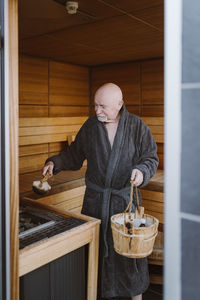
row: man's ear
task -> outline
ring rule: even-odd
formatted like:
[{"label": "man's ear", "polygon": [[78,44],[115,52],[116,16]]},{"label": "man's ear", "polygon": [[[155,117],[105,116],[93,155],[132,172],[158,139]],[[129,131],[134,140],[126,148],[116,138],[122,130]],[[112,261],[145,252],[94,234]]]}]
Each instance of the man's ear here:
[{"label": "man's ear", "polygon": [[121,109],[124,103],[122,99],[121,101],[120,99],[119,104],[120,109]]}]

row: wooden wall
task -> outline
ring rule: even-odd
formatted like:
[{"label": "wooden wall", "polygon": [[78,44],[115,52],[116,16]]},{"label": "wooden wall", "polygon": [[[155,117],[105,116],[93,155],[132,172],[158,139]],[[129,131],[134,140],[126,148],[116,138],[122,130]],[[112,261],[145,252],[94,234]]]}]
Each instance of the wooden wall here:
[{"label": "wooden wall", "polygon": [[164,112],[164,102],[163,79],[163,59],[156,59],[147,61],[113,64],[95,67],[91,68],[91,87],[92,99],[97,88],[101,85],[107,82],[111,82],[115,83],[121,87],[127,108],[130,112],[135,113],[141,116],[163,116]]},{"label": "wooden wall", "polygon": [[87,115],[89,114],[89,69],[86,67],[79,66],[42,59],[26,56],[20,56],[19,63],[19,117],[59,117]]},{"label": "wooden wall", "polygon": [[[164,107],[163,92],[163,59],[157,59],[145,61],[104,65],[90,68],[79,66],[26,56],[21,56],[19,63],[19,117],[57,117],[80,116],[88,116],[96,89],[104,83],[109,82],[113,82],[119,85],[123,91],[124,99],[128,110],[141,116],[163,116]],[[20,173],[26,172],[24,166],[27,168],[32,151],[34,150],[35,165],[37,169],[41,168],[42,164],[49,155],[49,149],[45,149],[38,144],[33,147],[25,146],[20,146],[19,153]],[[163,144],[158,144],[158,150],[160,161],[159,167],[163,169]],[[60,146],[58,143],[53,143],[52,147],[57,151]]]},{"label": "wooden wall", "polygon": [[89,81],[89,68],[37,58],[26,56],[20,56],[19,63],[19,117],[34,117],[81,116],[89,114],[90,99],[89,91],[91,88],[91,100],[93,101],[95,91],[102,84],[108,82],[113,82],[119,85],[122,89],[124,96],[124,100],[129,111],[137,114],[141,116],[163,116],[164,112],[163,69],[163,59],[157,59],[145,61],[115,64],[94,67],[90,68],[91,75]]},{"label": "wooden wall", "polygon": [[[19,118],[48,117],[89,116],[89,69],[84,67],[37,58],[26,56],[20,56],[19,61]],[[21,174],[42,169],[45,161],[48,157],[61,149],[64,143],[59,142],[47,144],[42,144],[21,146],[19,148],[19,173]]]}]

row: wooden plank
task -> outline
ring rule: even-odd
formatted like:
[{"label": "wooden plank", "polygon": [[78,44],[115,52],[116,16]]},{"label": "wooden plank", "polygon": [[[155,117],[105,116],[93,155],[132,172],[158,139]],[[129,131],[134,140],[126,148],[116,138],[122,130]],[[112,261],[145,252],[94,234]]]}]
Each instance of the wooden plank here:
[{"label": "wooden plank", "polygon": [[150,265],[154,265],[163,266],[163,260],[160,260],[156,259],[158,260],[154,259],[156,260],[149,258],[148,257],[148,262]]},{"label": "wooden plank", "polygon": [[164,247],[164,233],[160,231],[159,230],[157,236],[155,240],[154,249],[162,249],[163,251]]},{"label": "wooden plank", "polygon": [[30,57],[28,56],[20,56],[19,59],[19,104],[37,104],[41,105],[44,104],[48,105],[48,60]]},{"label": "wooden plank", "polygon": [[128,111],[131,113],[135,114],[139,116],[141,115],[141,106],[139,105],[128,105],[126,106]]},{"label": "wooden plank", "polygon": [[54,204],[55,207],[65,210],[73,210],[77,208],[81,208],[83,203],[84,193],[82,195],[71,198],[66,198],[65,201],[61,202],[58,204]]},{"label": "wooden plank", "polygon": [[163,85],[164,81],[163,79],[164,75],[163,66],[163,59],[159,59],[161,60],[155,60],[142,62],[141,67],[142,90],[142,101],[143,105],[160,104],[164,105],[164,89]]},{"label": "wooden plank", "polygon": [[158,165],[159,169],[164,169],[164,154],[158,153],[159,163],[159,167]]},{"label": "wooden plank", "polygon": [[83,206],[79,206],[79,207],[74,208],[70,210],[70,212],[77,213],[81,213],[82,207]]},{"label": "wooden plank", "polygon": [[47,158],[48,158],[48,154],[40,154],[38,155],[28,156],[24,156],[19,158],[19,172],[20,174],[25,173],[32,172],[37,170],[41,170],[42,172],[42,169]]},{"label": "wooden plank", "polygon": [[59,152],[63,150],[64,150],[66,142],[56,142],[58,143],[52,142],[54,143],[49,143],[49,153],[54,152]]},{"label": "wooden plank", "polygon": [[164,144],[162,143],[157,143],[157,153],[164,153]]},{"label": "wooden plank", "polygon": [[164,136],[163,135],[155,134],[152,133],[153,136],[155,140],[155,142],[160,143],[164,143]]},{"label": "wooden plank", "polygon": [[89,106],[89,69],[86,67],[68,64],[61,63],[53,61],[49,61],[49,101],[50,105],[84,105]]},{"label": "wooden plank", "polygon": [[89,106],[60,106],[56,105],[54,106],[50,105],[49,108],[49,116],[52,117],[64,117],[81,116],[88,116],[89,114]]},{"label": "wooden plank", "polygon": [[150,125],[155,125],[164,126],[164,118],[162,117],[142,117],[143,121],[149,126]]},{"label": "wooden plank", "polygon": [[163,135],[164,133],[164,129],[162,125],[148,125],[148,126],[150,129],[152,133],[152,134],[156,134]]},{"label": "wooden plank", "polygon": [[36,144],[38,145],[34,145],[20,146],[19,149],[19,157],[30,155],[40,154],[44,153],[48,153],[48,144]]},{"label": "wooden plank", "polygon": [[[58,142],[63,141],[67,141],[67,136],[70,134],[68,133],[65,133],[61,134],[56,134],[46,135],[42,136],[42,139],[44,143]],[[41,142],[41,136],[40,136],[36,135],[38,136],[31,136],[19,137],[19,144],[20,146],[27,145],[40,144]],[[72,135],[76,133],[71,133]]]},{"label": "wooden plank", "polygon": [[142,206],[144,206],[145,210],[148,209],[146,210],[150,210],[154,212],[154,211],[156,212],[163,213],[164,209],[164,207],[163,202],[159,202],[150,200],[143,199],[142,202]]},{"label": "wooden plank", "polygon": [[153,216],[158,219],[160,223],[164,224],[164,217],[162,213],[157,212],[150,210],[145,209],[145,213]]},{"label": "wooden plank", "polygon": [[92,87],[91,85],[92,95],[92,99],[94,99],[94,95],[97,89],[103,84],[107,82],[113,82],[120,86],[123,92],[123,97],[126,105],[140,105],[140,72],[139,67],[140,69],[139,63],[130,62],[132,63],[115,64],[95,67],[92,68],[91,77]]},{"label": "wooden plank", "polygon": [[164,201],[164,197],[163,193],[159,192],[157,192],[149,190],[142,189],[141,190],[140,189],[141,193],[143,199],[151,200],[155,201],[162,202]]},{"label": "wooden plank", "polygon": [[163,103],[161,106],[161,104],[155,105],[156,104],[149,105],[145,105],[143,104],[141,108],[141,116],[146,117],[146,116],[153,117],[163,117],[164,115],[164,107]]},{"label": "wooden plank", "polygon": [[[6,104],[9,105],[9,149],[5,149],[9,152],[10,159],[8,174],[10,182],[7,187],[10,191],[9,197],[7,199],[8,203],[10,198],[10,203],[6,204],[10,206],[10,215],[8,221],[10,220],[10,228],[6,228],[10,231],[10,247],[6,245],[9,254],[10,250],[10,275],[8,270],[8,274],[5,274],[5,269],[3,276],[7,276],[6,281],[9,284],[8,289],[10,288],[10,295],[3,295],[13,300],[19,300],[19,267],[18,262],[19,250],[18,230],[19,218],[19,185],[18,162],[18,122],[19,98],[18,100],[19,91],[18,87],[19,85],[18,72],[19,74],[18,65],[19,65],[18,58],[18,1],[9,0],[5,3],[8,5],[8,18],[7,23],[9,27],[7,34],[9,36],[8,47],[7,51],[9,51],[8,55],[9,69],[9,76],[7,84],[7,87],[9,91],[9,103]],[[8,196],[8,191],[6,191],[6,195]],[[9,261],[9,257],[7,257],[7,262]],[[7,280],[10,276],[10,282]],[[7,64],[7,59],[4,63]]]},{"label": "wooden plank", "polygon": [[50,205],[57,205],[63,202],[67,199],[71,199],[79,196],[83,196],[85,192],[85,186],[80,186],[82,187],[72,188],[74,189],[64,191],[57,194],[49,195],[50,196],[45,196],[38,200],[36,200],[40,202],[41,203],[42,203]]},{"label": "wooden plank", "polygon": [[86,116],[77,116],[75,117],[53,117],[29,118],[20,118],[19,121],[19,127],[42,126],[50,126],[69,125],[82,124],[86,121],[88,117]]},{"label": "wooden plank", "polygon": [[99,245],[99,225],[96,225],[93,229],[93,238],[90,244],[89,245],[89,249],[88,266],[87,283],[88,281],[87,288],[87,300],[93,300],[97,298],[97,285],[98,269],[98,265]]},{"label": "wooden plank", "polygon": [[39,135],[37,136],[46,135],[52,134],[50,135],[57,134],[68,133],[74,132],[78,132],[82,125],[80,124],[78,125],[74,125],[50,126],[46,126],[40,127],[42,126],[32,127],[23,127],[19,128],[19,136],[34,136]]},{"label": "wooden plank", "polygon": [[25,118],[32,117],[47,117],[48,115],[48,106],[46,105],[19,105],[19,117],[27,117]]},{"label": "wooden plank", "polygon": [[163,285],[163,276],[161,275],[154,274],[150,274],[150,283],[153,284]]}]

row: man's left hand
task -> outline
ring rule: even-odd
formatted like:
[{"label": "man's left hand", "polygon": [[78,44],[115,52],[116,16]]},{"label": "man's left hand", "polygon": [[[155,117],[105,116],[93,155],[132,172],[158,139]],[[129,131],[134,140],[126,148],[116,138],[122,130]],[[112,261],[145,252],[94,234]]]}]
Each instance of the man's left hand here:
[{"label": "man's left hand", "polygon": [[143,174],[140,170],[136,169],[133,169],[131,176],[131,180],[133,180],[133,183],[137,186],[141,185],[143,181]]}]

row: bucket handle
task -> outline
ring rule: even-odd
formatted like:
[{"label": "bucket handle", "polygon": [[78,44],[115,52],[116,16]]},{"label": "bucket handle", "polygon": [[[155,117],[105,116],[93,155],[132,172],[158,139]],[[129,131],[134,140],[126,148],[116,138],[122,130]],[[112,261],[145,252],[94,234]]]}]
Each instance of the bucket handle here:
[{"label": "bucket handle", "polygon": [[131,183],[130,196],[130,200],[124,212],[125,215],[128,211],[129,216],[129,220],[131,218],[131,214],[133,199],[133,188],[135,187],[136,198],[136,202],[135,217],[136,218],[140,215],[141,209],[139,205],[138,190],[136,185],[134,185],[134,181],[132,180],[129,182]]}]

